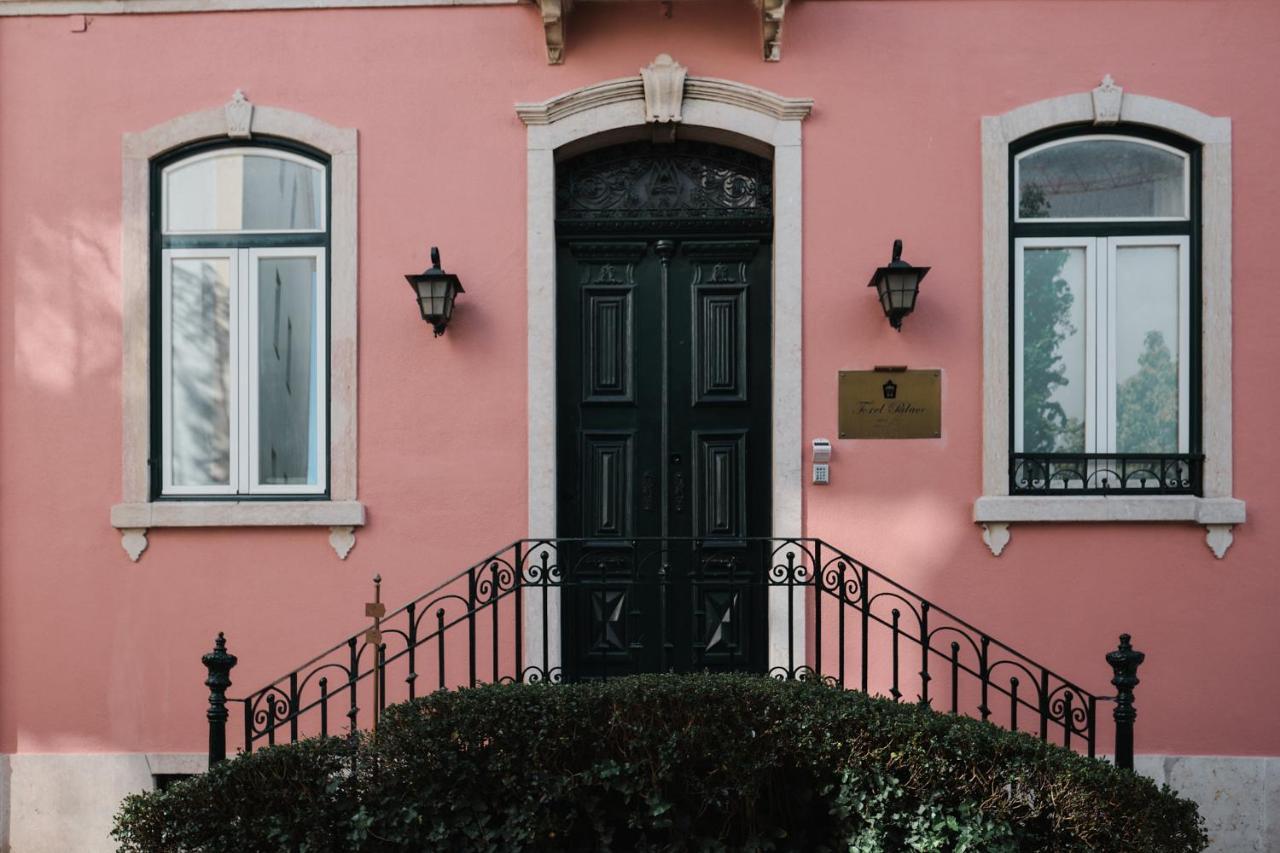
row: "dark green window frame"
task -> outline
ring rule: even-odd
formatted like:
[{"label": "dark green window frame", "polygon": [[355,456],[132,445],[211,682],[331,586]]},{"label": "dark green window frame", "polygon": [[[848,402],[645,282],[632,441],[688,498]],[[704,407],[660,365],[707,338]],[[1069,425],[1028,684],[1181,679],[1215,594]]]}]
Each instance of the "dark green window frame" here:
[{"label": "dark green window frame", "polygon": [[[1009,486],[1011,495],[1056,495],[1111,494],[1142,495],[1178,494],[1203,495],[1202,305],[1201,284],[1202,221],[1201,208],[1201,145],[1176,134],[1150,127],[1122,123],[1104,127],[1088,124],[1063,126],[1023,137],[1008,147],[1008,254],[1009,346],[1007,368],[1010,379],[1009,412]],[[1184,236],[1188,237],[1190,350],[1188,370],[1188,452],[1172,454],[1023,454],[1016,449],[1017,395],[1014,390],[1018,318],[1015,303],[1016,242],[1021,238],[1122,237],[1126,236]],[[1189,215],[1185,221],[1018,221],[1018,190],[1014,164],[1021,153],[1050,142],[1101,135],[1129,137],[1158,143],[1181,150],[1188,155],[1189,182]],[[1090,484],[1088,472],[1100,466],[1112,469],[1121,487]],[[1123,484],[1157,481],[1158,485],[1130,488]],[[1084,474],[1078,480],[1073,472]]]},{"label": "dark green window frame", "polygon": [[[163,451],[162,397],[163,389],[162,372],[163,308],[161,299],[162,257],[165,249],[204,248],[323,248],[325,261],[323,294],[326,322],[323,329],[323,358],[331,358],[332,175],[331,158],[321,151],[288,139],[256,134],[250,139],[218,139],[186,145],[152,159],[150,166],[149,193],[149,273],[150,279],[149,428],[148,479],[151,501],[193,502],[241,502],[330,501],[332,470],[331,448],[332,434],[331,414],[332,382],[331,371],[325,371],[323,416],[325,420],[325,480],[323,490],[318,493],[173,495],[163,493],[161,455]],[[274,149],[306,158],[324,168],[324,232],[300,234],[282,233],[169,235],[163,234],[163,173],[166,168],[180,161],[217,150],[244,148]]]}]

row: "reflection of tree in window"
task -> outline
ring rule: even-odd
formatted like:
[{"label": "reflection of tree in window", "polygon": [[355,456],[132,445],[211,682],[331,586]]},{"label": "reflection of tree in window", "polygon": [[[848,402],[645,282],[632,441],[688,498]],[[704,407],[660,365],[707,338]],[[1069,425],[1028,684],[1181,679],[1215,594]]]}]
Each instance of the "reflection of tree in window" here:
[{"label": "reflection of tree in window", "polygon": [[1043,188],[1038,184],[1031,183],[1024,186],[1021,192],[1019,202],[1019,218],[1033,218],[1045,216],[1051,207]]},{"label": "reflection of tree in window", "polygon": [[1160,331],[1148,331],[1144,339],[1145,350],[1138,358],[1139,371],[1118,384],[1117,391],[1117,451],[1134,453],[1176,452],[1178,448],[1179,389],[1177,364]]},{"label": "reflection of tree in window", "polygon": [[279,321],[281,313],[282,282],[278,268],[275,273],[274,310],[275,323],[273,325],[273,348],[276,359],[280,360],[279,337]]},{"label": "reflection of tree in window", "polygon": [[1074,297],[1069,285],[1061,274],[1070,254],[1065,250],[1029,251],[1025,253],[1023,333],[1023,410],[1024,424],[1023,451],[1031,453],[1084,452],[1083,425],[1079,419],[1069,417],[1060,402],[1054,399],[1055,391],[1069,385],[1066,365],[1061,352],[1062,343],[1077,331],[1070,318]]},{"label": "reflection of tree in window", "polygon": [[229,482],[230,450],[230,312],[226,262],[183,259],[171,263],[171,394],[173,482],[183,485],[215,485]]}]

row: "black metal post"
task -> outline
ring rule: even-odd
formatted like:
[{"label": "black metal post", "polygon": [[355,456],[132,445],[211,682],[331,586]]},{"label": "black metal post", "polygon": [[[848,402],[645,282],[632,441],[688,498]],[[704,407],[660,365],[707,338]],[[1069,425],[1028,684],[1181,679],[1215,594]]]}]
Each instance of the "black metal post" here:
[{"label": "black metal post", "polygon": [[1134,723],[1136,716],[1133,699],[1133,688],[1140,684],[1137,674],[1138,667],[1145,661],[1145,654],[1134,649],[1130,643],[1130,635],[1122,634],[1119,638],[1119,645],[1117,649],[1108,653],[1106,659],[1114,674],[1111,682],[1116,688],[1114,718],[1116,727],[1115,742],[1115,761],[1118,768],[1133,770],[1134,758]]},{"label": "black metal post", "polygon": [[202,656],[202,662],[207,669],[207,677],[204,683],[210,692],[207,714],[209,730],[208,763],[210,767],[226,758],[226,726],[228,718],[226,691],[231,685],[230,672],[237,662],[237,657],[227,652],[224,634],[220,632],[215,641],[214,649]]}]

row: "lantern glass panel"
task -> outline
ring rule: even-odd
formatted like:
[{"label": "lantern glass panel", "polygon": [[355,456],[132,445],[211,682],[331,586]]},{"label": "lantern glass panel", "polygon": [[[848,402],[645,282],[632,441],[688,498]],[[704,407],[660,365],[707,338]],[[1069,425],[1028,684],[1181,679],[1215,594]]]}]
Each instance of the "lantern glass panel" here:
[{"label": "lantern glass panel", "polygon": [[444,289],[444,293],[441,299],[440,312],[446,322],[451,319],[454,302],[455,290],[451,282]]},{"label": "lantern glass panel", "polygon": [[877,281],[877,290],[882,308],[887,315],[890,311],[892,307],[891,298],[887,280],[884,276]]},{"label": "lantern glass panel", "polygon": [[431,294],[436,306],[442,308],[443,302],[447,295],[449,290],[449,283],[447,279],[439,278],[441,279],[434,279],[431,283]]},{"label": "lantern glass panel", "polygon": [[914,269],[902,272],[891,272],[887,274],[890,298],[892,307],[896,309],[912,309],[914,306],[918,276]]}]

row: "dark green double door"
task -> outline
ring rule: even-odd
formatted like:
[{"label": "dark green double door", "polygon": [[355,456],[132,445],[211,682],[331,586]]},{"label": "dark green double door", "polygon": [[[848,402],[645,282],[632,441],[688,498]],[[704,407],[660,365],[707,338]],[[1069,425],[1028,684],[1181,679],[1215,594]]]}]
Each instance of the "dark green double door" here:
[{"label": "dark green double door", "polygon": [[634,238],[562,238],[558,245],[557,319],[559,536],[582,540],[561,547],[564,667],[567,678],[587,678],[655,671],[764,670],[766,550],[746,539],[770,534],[771,415],[771,245],[766,238],[701,237],[669,233]]}]

